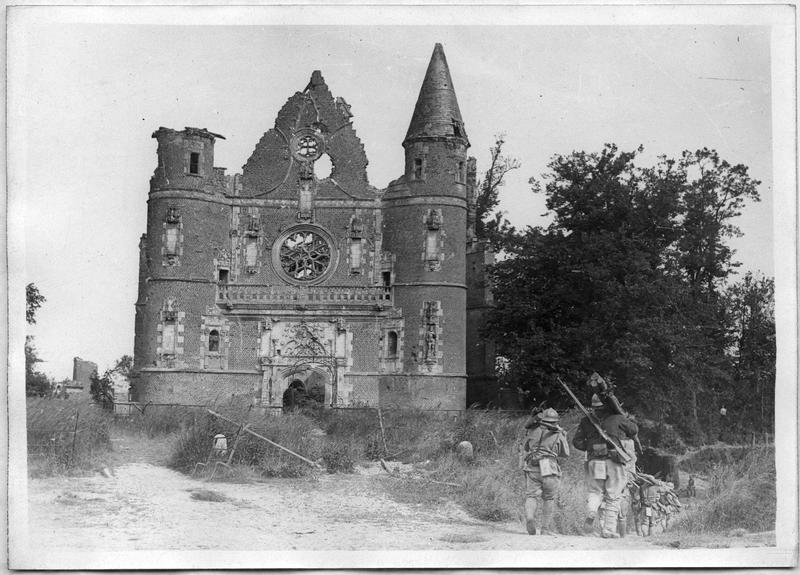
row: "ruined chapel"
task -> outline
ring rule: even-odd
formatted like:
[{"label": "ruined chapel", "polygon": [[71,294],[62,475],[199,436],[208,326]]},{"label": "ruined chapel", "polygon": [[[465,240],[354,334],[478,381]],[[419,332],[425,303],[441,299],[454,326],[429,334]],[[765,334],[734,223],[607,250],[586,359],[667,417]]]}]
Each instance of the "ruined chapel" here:
[{"label": "ruined chapel", "polygon": [[483,276],[493,257],[485,243],[474,238],[476,161],[466,155],[469,143],[442,45],[436,44],[404,139],[405,161],[401,175],[382,191],[368,184],[366,152],[355,131],[350,105],[330,92],[320,72],[314,71],[306,88],[290,97],[239,173],[231,176],[214,164],[214,145],[224,137],[204,129],[175,130],[161,127],[156,132],[158,164],[150,183],[146,232],[140,240],[139,287],[135,321],[135,379],[131,391],[134,402],[202,404],[238,396],[250,396],[256,406],[280,406],[289,385],[314,389],[325,405],[372,405],[456,409],[492,398],[494,350],[479,334],[492,299]]}]

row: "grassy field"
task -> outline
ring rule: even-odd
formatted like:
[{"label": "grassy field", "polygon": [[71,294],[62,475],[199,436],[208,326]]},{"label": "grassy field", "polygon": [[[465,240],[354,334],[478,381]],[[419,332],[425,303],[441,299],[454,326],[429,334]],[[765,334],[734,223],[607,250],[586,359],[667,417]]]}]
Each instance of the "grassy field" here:
[{"label": "grassy field", "polygon": [[[215,406],[215,410],[236,422],[249,422],[253,430],[320,465],[330,473],[346,473],[367,462],[386,461],[390,470],[397,466],[414,473],[392,473],[393,480],[381,482],[389,496],[401,502],[435,505],[455,502],[476,518],[491,521],[521,520],[525,479],[518,467],[517,443],[523,434],[526,417],[495,411],[470,410],[460,413],[427,412],[419,410],[327,409],[257,416],[245,398]],[[231,448],[238,427],[211,415],[206,411],[192,408],[150,409],[122,419],[78,398],[66,400],[29,399],[28,404],[29,469],[31,476],[84,473],[96,469],[112,448],[112,433],[132,433],[142,438],[169,438],[174,444],[169,466],[190,474],[197,463],[207,460],[215,434],[226,434]],[[708,486],[702,499],[695,500],[671,523],[668,534],[686,547],[700,533],[764,532],[775,528],[775,483],[774,448],[768,446],[720,448],[711,446],[687,452],[681,459],[681,469],[694,474]],[[240,479],[253,480],[268,477],[300,477],[321,472],[314,466],[247,434],[242,434],[232,462]],[[584,517],[583,453],[575,450],[562,463],[563,477],[557,500],[555,529],[562,534],[578,534]],[[564,415],[560,424],[568,430],[570,442],[581,416],[574,411]],[[464,440],[473,445],[474,456],[469,462],[456,456],[455,447]]]}]

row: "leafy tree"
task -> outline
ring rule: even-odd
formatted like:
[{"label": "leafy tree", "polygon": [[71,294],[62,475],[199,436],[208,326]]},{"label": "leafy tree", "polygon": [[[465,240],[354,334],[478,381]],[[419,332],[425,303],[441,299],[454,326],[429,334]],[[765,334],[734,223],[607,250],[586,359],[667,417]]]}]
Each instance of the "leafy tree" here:
[{"label": "leafy tree", "polygon": [[747,273],[743,279],[726,289],[727,308],[731,318],[730,326],[733,340],[732,351],[735,367],[734,384],[728,389],[727,402],[731,412],[736,414],[735,420],[741,430],[748,429],[758,433],[768,433],[773,430],[776,350],[774,306],[774,279],[765,277],[755,278],[752,273]]},{"label": "leafy tree", "polygon": [[109,407],[114,403],[113,378],[115,374],[119,374],[127,378],[131,375],[133,364],[133,357],[127,354],[120,357],[115,363],[114,367],[106,370],[101,377],[96,372],[90,376],[90,394],[95,401]]},{"label": "leafy tree", "polygon": [[90,395],[94,401],[101,404],[105,407],[107,407],[113,404],[113,383],[111,377],[111,370],[107,370],[101,377],[96,371],[90,375]]},{"label": "leafy tree", "polygon": [[534,193],[545,193],[547,206],[554,218],[551,226],[504,234],[504,248],[509,257],[493,268],[495,308],[486,334],[497,341],[498,353],[510,359],[511,374],[519,386],[531,390],[534,401],[548,400],[555,405],[567,404],[553,378],[557,374],[580,383],[594,370],[614,378],[627,405],[660,420],[668,418],[699,439],[701,418],[718,409],[717,400],[731,382],[733,373],[725,308],[718,296],[719,286],[735,266],[726,240],[737,232],[731,221],[739,213],[745,199],[757,199],[756,185],[743,166],[730,166],[709,150],[683,154],[679,162],[662,157],[654,167],[638,168],[633,163],[640,150],[622,153],[612,144],[597,153],[576,152],[554,157],[543,180],[532,179]]},{"label": "leafy tree", "polygon": [[509,172],[519,168],[521,164],[518,159],[503,154],[503,147],[505,143],[505,136],[501,134],[495,136],[495,143],[490,148],[490,164],[482,179],[477,184],[475,223],[476,238],[488,240],[496,250],[503,247],[504,239],[507,235],[513,232],[513,228],[504,216],[503,212],[495,211],[499,204],[499,191],[505,184],[505,177]]},{"label": "leafy tree", "polygon": [[37,311],[46,300],[46,299],[39,291],[35,284],[29,283],[26,287],[26,320],[28,324],[35,324],[36,322],[35,315]]},{"label": "leafy tree", "polygon": [[25,350],[25,371],[26,395],[44,397],[49,393],[51,387],[51,383],[48,377],[44,374],[35,369],[37,364],[42,362],[35,347],[31,336],[26,336]]},{"label": "leafy tree", "polygon": [[[36,370],[35,365],[43,361],[39,356],[33,342],[33,337],[28,335],[25,342],[25,373],[26,395],[31,396],[44,396],[48,394],[51,386],[51,382],[46,375]],[[46,299],[39,291],[35,284],[29,283],[26,287],[26,320],[28,324],[35,324],[36,320],[35,316],[37,311]]]}]

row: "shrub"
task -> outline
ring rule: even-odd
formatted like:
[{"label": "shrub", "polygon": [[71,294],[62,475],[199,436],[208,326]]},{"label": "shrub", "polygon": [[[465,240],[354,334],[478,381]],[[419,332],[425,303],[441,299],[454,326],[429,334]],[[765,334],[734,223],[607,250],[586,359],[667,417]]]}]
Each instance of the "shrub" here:
[{"label": "shrub", "polygon": [[640,440],[643,445],[668,451],[677,454],[684,454],[687,450],[687,446],[676,429],[671,425],[663,423],[658,423],[649,419],[639,418],[637,422],[639,429],[639,436]]},{"label": "shrub", "polygon": [[687,512],[678,517],[670,531],[684,531],[695,533],[710,531],[725,532],[732,529],[746,529],[750,531],[763,531],[775,529],[776,507],[776,478],[774,445],[760,445],[745,452],[738,460],[728,463],[717,463],[713,465],[709,478],[710,487],[707,501],[695,510]]},{"label": "shrub", "polygon": [[[169,466],[185,473],[191,473],[198,462],[206,462],[211,451],[215,435],[222,433],[227,437],[229,450],[233,448],[234,438],[238,430],[236,426],[208,413],[202,413],[195,416],[191,424],[183,430],[169,462]],[[252,424],[249,429],[313,461],[318,459],[322,453],[324,437],[312,419],[298,412],[276,416],[270,416]],[[262,440],[245,433],[238,442],[231,464],[251,466],[261,477],[297,477],[309,474],[315,469],[307,463]],[[235,402],[214,406],[214,410],[234,421],[245,422],[251,419],[249,405]]]},{"label": "shrub", "polygon": [[356,448],[347,441],[335,440],[327,440],[323,448],[322,458],[328,473],[345,472],[350,473],[354,471],[354,467],[357,457]]}]

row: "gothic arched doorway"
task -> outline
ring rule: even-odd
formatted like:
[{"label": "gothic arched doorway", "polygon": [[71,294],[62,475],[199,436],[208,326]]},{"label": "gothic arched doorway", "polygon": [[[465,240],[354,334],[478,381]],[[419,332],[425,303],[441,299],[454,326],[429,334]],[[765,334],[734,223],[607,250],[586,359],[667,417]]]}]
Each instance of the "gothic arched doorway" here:
[{"label": "gothic arched doorway", "polygon": [[330,383],[331,379],[327,372],[321,368],[317,367],[304,366],[299,368],[294,368],[282,374],[283,385],[282,404],[284,411],[307,407],[320,407],[326,404],[327,398],[331,397]]}]

